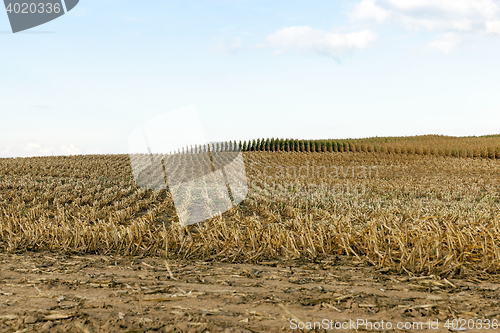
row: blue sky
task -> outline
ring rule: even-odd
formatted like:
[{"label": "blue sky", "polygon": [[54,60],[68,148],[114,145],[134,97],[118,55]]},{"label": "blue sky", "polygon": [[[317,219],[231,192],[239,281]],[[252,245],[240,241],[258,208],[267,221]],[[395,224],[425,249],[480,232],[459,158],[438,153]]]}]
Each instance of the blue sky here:
[{"label": "blue sky", "polygon": [[241,140],[261,137],[334,138],[430,134],[473,135],[500,133],[500,0],[398,0],[298,1],[283,0],[249,1],[80,0],[80,4],[69,13],[51,22],[22,33],[12,35],[6,12],[0,14],[0,157],[128,152],[128,137],[139,124],[171,111],[195,105],[208,140]]}]

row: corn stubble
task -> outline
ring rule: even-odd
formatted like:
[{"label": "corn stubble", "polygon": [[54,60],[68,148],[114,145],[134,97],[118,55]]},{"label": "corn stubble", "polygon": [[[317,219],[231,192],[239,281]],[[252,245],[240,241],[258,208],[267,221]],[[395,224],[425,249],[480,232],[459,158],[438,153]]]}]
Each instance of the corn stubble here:
[{"label": "corn stubble", "polygon": [[369,152],[334,153],[279,152],[244,152],[249,189],[248,198],[236,207],[203,223],[184,227],[178,222],[172,198],[168,190],[146,190],[137,187],[132,176],[129,157],[125,155],[53,157],[18,159],[0,159],[0,245],[3,251],[54,251],[68,253],[87,253],[161,256],[233,262],[254,262],[291,259],[312,260],[331,255],[348,255],[376,266],[402,273],[433,274],[447,277],[481,273],[497,273],[500,266],[499,239],[500,235],[499,188],[500,165],[497,160],[481,158],[461,158],[427,155],[403,155]]}]

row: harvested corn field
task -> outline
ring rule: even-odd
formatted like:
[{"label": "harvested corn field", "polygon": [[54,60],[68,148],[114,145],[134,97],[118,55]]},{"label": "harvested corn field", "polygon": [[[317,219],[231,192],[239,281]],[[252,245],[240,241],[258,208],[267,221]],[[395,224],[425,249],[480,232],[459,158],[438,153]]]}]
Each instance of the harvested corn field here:
[{"label": "harvested corn field", "polygon": [[[245,296],[242,301],[250,313],[235,324],[251,331],[266,331],[265,327],[290,328],[286,318],[309,316],[295,305],[309,309],[326,309],[346,318],[357,313],[359,306],[376,318],[379,311],[395,311],[401,315],[455,318],[462,312],[473,318],[495,318],[496,304],[490,303],[475,307],[450,304],[449,296],[456,292],[469,290],[478,298],[479,289],[467,289],[468,283],[494,283],[500,267],[499,236],[500,218],[499,161],[487,156],[467,157],[425,154],[374,152],[316,152],[251,151],[243,153],[247,173],[248,195],[244,201],[230,210],[205,222],[184,227],[179,222],[169,190],[146,190],[135,185],[128,155],[47,157],[0,160],[0,245],[6,262],[31,262],[26,253],[43,253],[42,257],[61,257],[69,263],[76,258],[122,258],[116,262],[148,257],[143,268],[161,272],[162,278],[175,282],[183,273],[173,265],[200,265],[240,269],[259,282],[258,271],[270,266],[291,270],[312,267],[311,276],[326,274],[322,279],[305,281],[309,289],[299,289],[295,297],[276,297],[276,306],[261,316],[251,312],[260,313],[259,303]],[[411,285],[407,289],[423,288],[428,292],[450,293],[442,303],[405,301],[401,309],[396,305],[379,306],[377,297],[359,301],[340,299],[343,280],[328,280],[327,276],[344,276],[336,271],[342,267],[364,267],[360,279],[371,277],[396,283],[401,276]],[[150,324],[141,320],[110,324],[113,329],[175,330],[172,319],[176,312],[188,314],[176,321],[192,319],[197,300],[191,303],[178,306],[185,307],[164,314],[171,319]],[[101,327],[108,320],[92,322],[72,312],[72,316],[58,321],[77,332],[82,330],[73,325],[86,325],[96,332],[107,330]],[[29,315],[42,321],[50,312],[15,314],[17,319],[4,320],[2,328],[20,330],[25,328],[40,329],[41,325],[29,325],[19,320]],[[200,289],[188,283],[203,284],[204,275],[197,272],[199,280],[186,280],[184,285],[160,292],[158,298],[168,298],[181,293]],[[206,330],[217,331],[234,326],[234,319],[214,318],[217,327],[208,328],[209,321],[199,321]],[[9,305],[14,296],[2,296],[0,312],[9,315]],[[48,274],[33,262],[26,267],[26,273]],[[256,318],[276,321],[272,326],[251,324]],[[324,289],[320,298],[306,294],[315,287]],[[5,278],[0,284],[1,291],[8,294],[9,279]],[[141,281],[138,277],[135,282],[126,282],[130,286],[136,284],[139,300]],[[311,304],[300,304],[305,296],[312,299]],[[23,279],[18,270],[11,279]],[[270,295],[285,286],[276,285]],[[372,287],[386,290],[387,285]],[[46,282],[31,283],[36,287]],[[211,317],[224,314],[207,313]],[[363,293],[373,295],[372,289]],[[145,316],[144,308],[137,310]]]},{"label": "harvested corn field", "polygon": [[475,272],[497,273],[500,262],[498,249],[500,164],[495,160],[467,158],[409,156],[369,153],[315,153],[249,152],[244,155],[247,168],[249,191],[247,199],[237,207],[204,223],[183,227],[179,225],[168,190],[147,190],[137,187],[131,174],[127,156],[85,156],[8,159],[1,160],[1,210],[0,238],[3,251],[54,251],[68,253],[147,255],[233,262],[258,262],[264,260],[292,258],[314,259],[322,256],[347,254],[396,271],[444,275],[465,274]]}]

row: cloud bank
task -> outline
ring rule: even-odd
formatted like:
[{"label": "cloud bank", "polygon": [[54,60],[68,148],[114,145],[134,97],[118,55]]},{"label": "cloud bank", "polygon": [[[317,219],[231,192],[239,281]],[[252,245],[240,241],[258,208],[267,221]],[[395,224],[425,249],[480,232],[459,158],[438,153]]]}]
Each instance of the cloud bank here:
[{"label": "cloud bank", "polygon": [[353,50],[359,49],[363,49],[367,47],[378,39],[378,35],[370,30],[365,30],[358,32],[346,33],[344,34],[314,29],[306,25],[304,26],[293,26],[283,28],[270,35],[266,38],[268,47],[275,49],[275,53],[279,54],[293,51],[297,51],[303,53],[314,53],[322,55],[335,56],[341,56]]},{"label": "cloud bank", "polygon": [[419,31],[440,32],[441,34],[427,45],[426,49],[440,52],[449,53],[463,42],[462,41],[468,36],[496,35],[500,37],[500,7],[497,0],[379,0],[361,0],[354,8],[350,15],[351,21],[364,21],[379,24],[389,23],[397,25],[406,30]]},{"label": "cloud bank", "polygon": [[500,33],[497,28],[500,23],[500,7],[494,0],[378,0],[362,0],[355,7],[351,14],[351,19],[356,20],[371,20],[380,23],[390,21],[406,29],[413,30],[425,30],[434,31],[445,30],[467,32],[488,32]]}]

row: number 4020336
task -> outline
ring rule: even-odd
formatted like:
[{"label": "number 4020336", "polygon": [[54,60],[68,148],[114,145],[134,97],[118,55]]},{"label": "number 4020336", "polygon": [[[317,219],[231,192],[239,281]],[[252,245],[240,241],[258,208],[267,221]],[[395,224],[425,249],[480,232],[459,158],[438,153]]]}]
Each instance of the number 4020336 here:
[{"label": "number 4020336", "polygon": [[42,14],[46,13],[47,14],[56,13],[56,14],[60,13],[62,9],[61,4],[57,3],[56,4],[50,3],[45,3],[39,2],[41,3],[13,3],[15,4],[10,3],[6,8],[6,10],[9,14],[13,13],[18,14]]}]

